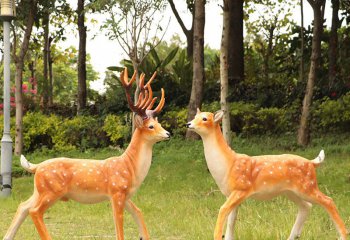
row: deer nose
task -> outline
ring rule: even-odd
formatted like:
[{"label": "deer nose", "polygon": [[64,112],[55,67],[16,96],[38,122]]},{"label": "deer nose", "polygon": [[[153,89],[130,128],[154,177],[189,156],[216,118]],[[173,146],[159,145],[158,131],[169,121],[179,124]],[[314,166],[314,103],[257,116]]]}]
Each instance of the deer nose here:
[{"label": "deer nose", "polygon": [[171,135],[169,132],[168,132],[166,132],[166,134],[168,137],[169,139]]},{"label": "deer nose", "polygon": [[191,122],[187,122],[189,123],[186,123],[186,127],[189,128],[191,124]]}]

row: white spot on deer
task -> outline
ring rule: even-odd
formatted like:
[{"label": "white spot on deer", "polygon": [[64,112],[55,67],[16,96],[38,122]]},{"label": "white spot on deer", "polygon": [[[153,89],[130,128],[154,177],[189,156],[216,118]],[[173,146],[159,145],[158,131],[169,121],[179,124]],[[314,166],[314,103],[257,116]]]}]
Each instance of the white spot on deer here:
[{"label": "white spot on deer", "polygon": [[56,170],[52,170],[53,174],[54,173],[58,172]]},{"label": "white spot on deer", "polygon": [[53,184],[53,181],[48,182],[51,184]]},{"label": "white spot on deer", "polygon": [[114,187],[116,185],[114,181],[112,184]]},{"label": "white spot on deer", "polygon": [[116,170],[115,175],[119,175],[119,172],[117,171]]},{"label": "white spot on deer", "polygon": [[129,172],[125,170],[124,169],[123,173],[128,174]]},{"label": "white spot on deer", "polygon": [[96,190],[99,190],[98,186],[97,188],[96,186]]},{"label": "white spot on deer", "polygon": [[278,169],[281,170],[282,170],[282,166],[279,166]]},{"label": "white spot on deer", "polygon": [[62,173],[64,174],[62,175],[66,177],[68,175],[66,173]]},{"label": "white spot on deer", "polygon": [[270,175],[274,174],[273,173],[273,171],[269,171]]},{"label": "white spot on deer", "polygon": [[263,184],[266,185],[267,183],[268,182],[264,181]]},{"label": "white spot on deer", "polygon": [[124,185],[123,188],[126,189],[129,187],[126,185]]},{"label": "white spot on deer", "polygon": [[285,181],[288,183],[292,182],[288,179]]},{"label": "white spot on deer", "polygon": [[106,180],[105,178],[105,182],[108,182],[107,178]]},{"label": "white spot on deer", "polygon": [[76,185],[79,186],[80,184],[81,183],[77,182]]},{"label": "white spot on deer", "polygon": [[100,171],[97,171],[97,174],[100,174]]},{"label": "white spot on deer", "polygon": [[76,175],[76,172],[73,172],[73,175]]},{"label": "white spot on deer", "polygon": [[83,163],[82,166],[84,166],[84,167],[88,165],[85,163]]},{"label": "white spot on deer", "polygon": [[50,201],[50,199],[47,199],[48,204]]},{"label": "white spot on deer", "polygon": [[89,172],[93,172],[93,169],[89,169]]},{"label": "white spot on deer", "polygon": [[122,205],[122,202],[120,201],[116,202],[119,204],[117,205]]}]

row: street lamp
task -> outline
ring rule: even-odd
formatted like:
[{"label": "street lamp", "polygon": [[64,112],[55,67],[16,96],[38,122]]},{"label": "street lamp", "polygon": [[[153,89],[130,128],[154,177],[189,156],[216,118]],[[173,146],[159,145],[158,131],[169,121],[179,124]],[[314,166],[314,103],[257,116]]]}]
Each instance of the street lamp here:
[{"label": "street lamp", "polygon": [[4,81],[3,106],[4,122],[3,135],[1,141],[1,176],[2,180],[1,187],[1,196],[6,197],[11,194],[12,178],[11,174],[12,168],[12,140],[10,134],[10,22],[14,19],[15,15],[15,0],[1,0],[0,5],[0,18],[3,22],[3,26],[4,58]]}]

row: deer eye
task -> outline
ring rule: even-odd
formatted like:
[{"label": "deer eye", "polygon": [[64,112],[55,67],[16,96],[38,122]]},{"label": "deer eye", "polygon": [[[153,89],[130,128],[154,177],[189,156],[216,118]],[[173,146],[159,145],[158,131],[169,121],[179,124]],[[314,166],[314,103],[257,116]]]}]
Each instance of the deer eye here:
[{"label": "deer eye", "polygon": [[207,118],[205,117],[204,116],[202,120],[204,121],[207,121]]},{"label": "deer eye", "polygon": [[155,126],[151,125],[150,124],[149,129],[154,129],[154,127]]}]

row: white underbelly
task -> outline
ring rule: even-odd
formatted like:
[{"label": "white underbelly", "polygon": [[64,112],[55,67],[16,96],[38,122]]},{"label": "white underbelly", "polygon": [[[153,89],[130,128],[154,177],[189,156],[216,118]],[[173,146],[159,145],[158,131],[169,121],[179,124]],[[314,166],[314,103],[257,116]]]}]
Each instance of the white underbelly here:
[{"label": "white underbelly", "polygon": [[71,199],[80,203],[88,204],[92,204],[97,203],[104,201],[109,200],[109,198],[107,195],[95,193],[90,193],[92,192],[86,193],[82,192],[76,193],[70,192],[72,193],[68,193],[63,197],[70,199]]}]

